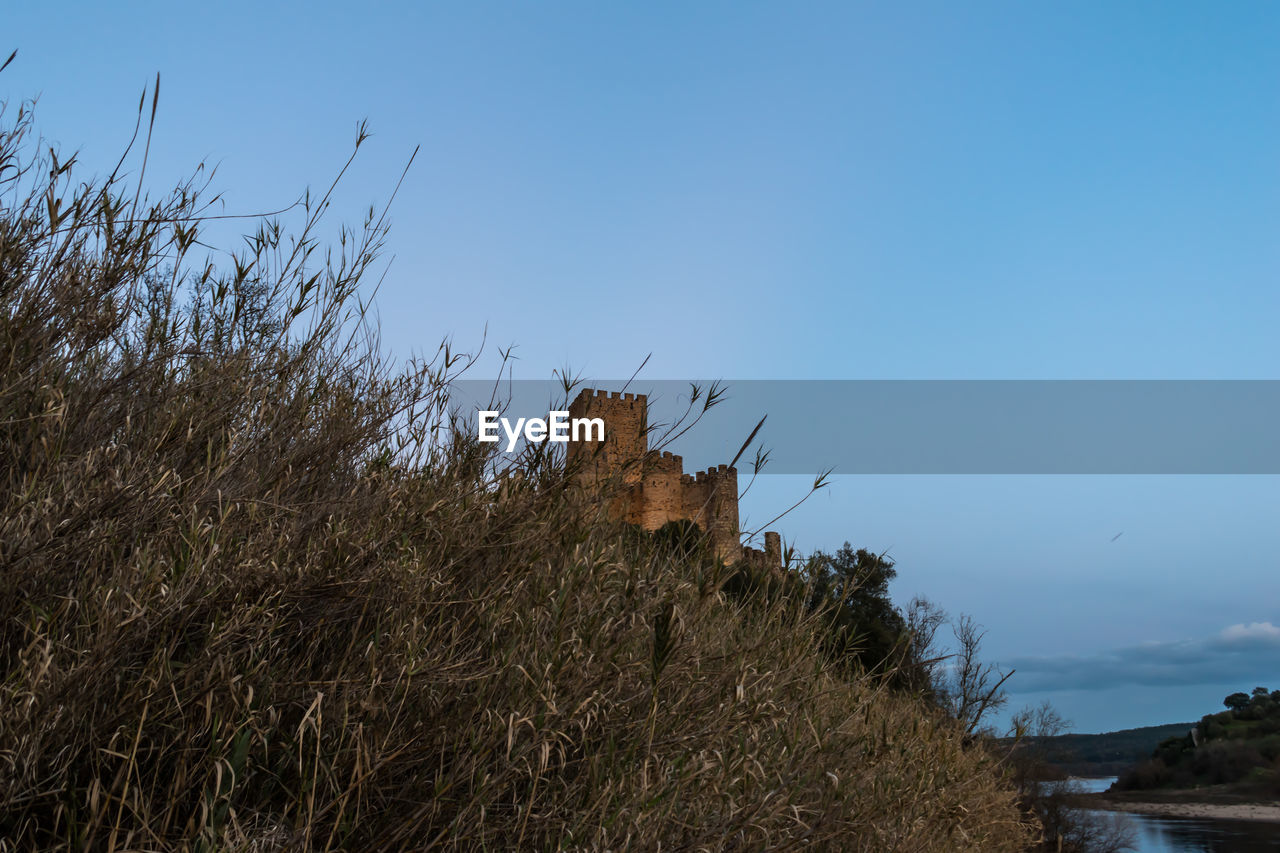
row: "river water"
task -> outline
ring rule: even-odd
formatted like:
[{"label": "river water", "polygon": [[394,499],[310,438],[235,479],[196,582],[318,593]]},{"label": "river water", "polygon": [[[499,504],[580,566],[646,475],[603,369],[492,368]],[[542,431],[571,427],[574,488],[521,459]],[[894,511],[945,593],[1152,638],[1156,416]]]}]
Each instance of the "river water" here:
[{"label": "river water", "polygon": [[[1093,811],[1089,812],[1109,821],[1116,814],[1132,827],[1135,842],[1134,853],[1256,853],[1280,851],[1280,824],[1263,822],[1168,817]],[[1085,791],[1104,791],[1115,781],[1115,777],[1096,779],[1075,779]]]}]

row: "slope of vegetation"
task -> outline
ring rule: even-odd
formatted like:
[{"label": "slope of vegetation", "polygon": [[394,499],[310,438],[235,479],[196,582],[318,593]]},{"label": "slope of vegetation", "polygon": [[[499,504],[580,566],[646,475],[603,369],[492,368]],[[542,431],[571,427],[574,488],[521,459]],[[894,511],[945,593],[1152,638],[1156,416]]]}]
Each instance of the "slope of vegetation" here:
[{"label": "slope of vegetation", "polygon": [[398,366],[383,358],[361,308],[358,284],[376,258],[387,228],[376,212],[327,251],[314,238],[328,196],[304,201],[294,235],[278,221],[258,222],[239,251],[200,259],[207,209],[195,180],[153,199],[116,174],[82,183],[73,161],[37,144],[27,106],[0,115],[0,637],[0,850],[659,849],[1023,850],[1033,836],[992,754],[967,744],[963,726],[871,676],[851,676],[824,656],[825,614],[780,598],[743,603],[720,592],[723,576],[664,542],[574,510],[557,467],[534,455],[500,489],[483,450],[448,417],[448,385],[466,363],[445,345],[431,361]]},{"label": "slope of vegetation", "polygon": [[1180,789],[1227,785],[1237,792],[1274,797],[1280,794],[1280,692],[1257,686],[1251,693],[1235,692],[1224,700],[1227,710],[1204,716],[1189,732],[1163,740],[1149,757],[1123,774],[1116,783],[1116,790]]}]

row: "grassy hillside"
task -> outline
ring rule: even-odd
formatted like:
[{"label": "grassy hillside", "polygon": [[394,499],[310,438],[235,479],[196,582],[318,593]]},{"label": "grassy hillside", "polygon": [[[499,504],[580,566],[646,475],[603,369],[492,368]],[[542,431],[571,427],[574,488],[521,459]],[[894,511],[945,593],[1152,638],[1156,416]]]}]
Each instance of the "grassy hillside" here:
[{"label": "grassy hillside", "polygon": [[1177,789],[1227,785],[1238,791],[1274,797],[1280,794],[1280,692],[1258,687],[1251,693],[1237,693],[1225,698],[1226,710],[1204,716],[1191,731],[1164,739],[1145,760],[1128,769],[1118,780],[1116,787],[1121,790]]},{"label": "grassy hillside", "polygon": [[383,359],[360,303],[360,286],[386,235],[378,213],[327,250],[313,236],[328,197],[309,196],[293,232],[274,220],[254,224],[245,243],[205,248],[203,186],[194,181],[156,199],[116,175],[88,178],[34,140],[29,108],[9,106],[0,123],[0,577],[0,850],[753,849],[1014,851],[1030,837],[999,766],[950,720],[868,678],[831,670],[821,650],[822,617],[782,602],[735,603],[721,594],[722,570],[572,506],[557,466],[530,455],[502,488],[482,446],[451,425],[448,386],[466,362],[445,345],[431,361],[398,366]]}]

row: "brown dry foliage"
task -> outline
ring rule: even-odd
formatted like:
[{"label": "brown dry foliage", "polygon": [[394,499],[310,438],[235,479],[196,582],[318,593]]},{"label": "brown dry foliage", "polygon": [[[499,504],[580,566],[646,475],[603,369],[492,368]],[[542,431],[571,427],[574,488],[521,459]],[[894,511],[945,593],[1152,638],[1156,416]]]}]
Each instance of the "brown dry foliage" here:
[{"label": "brown dry foliage", "polygon": [[555,467],[531,463],[523,481],[497,491],[479,446],[454,430],[446,410],[449,382],[465,364],[445,346],[432,361],[396,366],[382,356],[357,291],[386,234],[375,214],[325,255],[312,235],[328,197],[304,202],[294,238],[275,220],[264,220],[223,270],[188,258],[208,225],[203,183],[190,182],[154,201],[118,176],[75,185],[71,165],[36,151],[28,105],[0,119],[0,676],[0,850],[788,849],[1010,851],[1030,842],[1011,790],[985,749],[964,748],[960,728],[867,680],[849,682],[822,664],[815,618],[783,605],[737,608],[662,547],[569,510]]}]

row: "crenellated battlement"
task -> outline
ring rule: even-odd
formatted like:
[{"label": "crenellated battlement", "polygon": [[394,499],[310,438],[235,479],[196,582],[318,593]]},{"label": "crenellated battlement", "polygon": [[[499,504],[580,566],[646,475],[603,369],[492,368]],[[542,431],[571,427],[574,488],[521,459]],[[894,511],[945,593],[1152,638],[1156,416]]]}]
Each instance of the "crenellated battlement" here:
[{"label": "crenellated battlement", "polygon": [[645,472],[680,475],[683,471],[683,458],[666,450],[657,454],[651,454],[646,458]]},{"label": "crenellated battlement", "polygon": [[575,402],[581,401],[585,395],[594,401],[612,401],[647,405],[647,395],[628,392],[623,392],[587,389],[581,393]]}]

